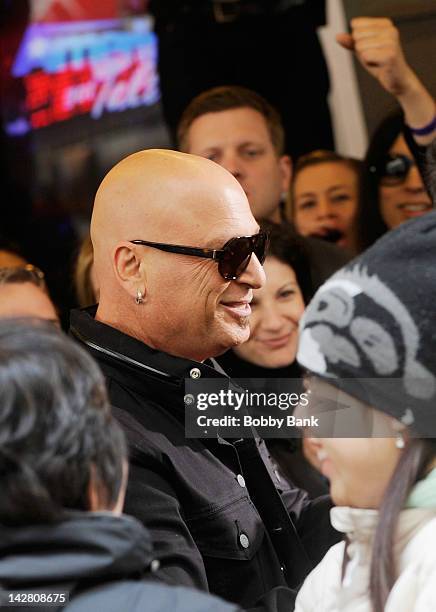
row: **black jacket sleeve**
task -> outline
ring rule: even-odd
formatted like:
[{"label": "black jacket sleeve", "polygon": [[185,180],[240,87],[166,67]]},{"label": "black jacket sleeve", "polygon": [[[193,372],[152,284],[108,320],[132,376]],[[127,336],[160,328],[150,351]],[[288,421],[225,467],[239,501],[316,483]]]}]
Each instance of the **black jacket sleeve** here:
[{"label": "black jacket sleeve", "polygon": [[138,519],[149,529],[153,536],[154,556],[160,563],[160,567],[153,575],[167,583],[193,587],[208,591],[208,586],[204,564],[201,555],[183,518],[175,490],[171,486],[151,465],[149,468],[130,462],[129,481],[126,495],[125,512],[134,516]]}]

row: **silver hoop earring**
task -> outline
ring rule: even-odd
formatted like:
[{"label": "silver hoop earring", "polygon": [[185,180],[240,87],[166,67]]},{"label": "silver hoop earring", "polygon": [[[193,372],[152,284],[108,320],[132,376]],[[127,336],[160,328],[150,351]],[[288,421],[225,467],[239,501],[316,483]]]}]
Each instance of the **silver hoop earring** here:
[{"label": "silver hoop earring", "polygon": [[140,289],[137,290],[137,295],[135,299],[136,304],[139,305],[143,303],[143,295]]},{"label": "silver hoop earring", "polygon": [[396,437],[395,443],[396,447],[397,448],[401,450],[405,448],[405,440],[403,434],[400,432],[399,432]]}]

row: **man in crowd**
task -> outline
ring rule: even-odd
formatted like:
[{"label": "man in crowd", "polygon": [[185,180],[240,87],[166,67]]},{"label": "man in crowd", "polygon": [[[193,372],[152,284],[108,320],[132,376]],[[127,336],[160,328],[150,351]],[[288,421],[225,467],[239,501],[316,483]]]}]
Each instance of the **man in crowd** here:
[{"label": "man in crowd", "polygon": [[248,339],[251,294],[264,283],[263,261],[266,243],[239,183],[224,169],[206,159],[171,151],[143,151],[130,156],[113,168],[102,183],[96,196],[91,225],[96,272],[101,284],[99,308],[73,312],[70,332],[88,347],[102,367],[107,379],[114,413],[126,431],[130,448],[130,472],[125,511],[140,519],[151,531],[160,568],[155,575],[165,581],[204,589],[247,607],[261,601],[262,610],[291,610],[295,589],[336,538],[328,522],[329,498],[309,502],[306,493],[281,483],[271,468],[264,444],[253,439],[228,441],[218,437],[199,440],[185,438],[184,379],[209,378],[227,380],[211,358]]},{"label": "man in crowd", "polygon": [[[327,97],[329,86],[328,71],[316,29],[326,23],[325,0],[185,0],[178,2],[171,0],[150,0],[150,9],[154,16],[159,47],[158,64],[164,116],[172,134],[176,131],[177,124],[184,109],[191,99],[204,90],[223,84],[239,84],[259,92],[278,108],[283,115],[287,140],[287,152],[296,156],[318,148],[331,149],[333,141]],[[278,61],[282,68],[277,70]]]},{"label": "man in crowd", "polygon": [[[236,86],[222,86],[207,91],[194,98],[183,114],[178,127],[178,143],[180,150],[208,158],[223,166],[239,181],[247,196],[253,215],[257,220],[266,219],[279,223],[283,217],[282,207],[288,191],[292,173],[292,165],[290,157],[284,154],[284,133],[280,115],[263,97],[248,89]],[[314,238],[306,238],[304,241],[308,249],[311,261],[312,282],[316,288],[334,272],[348,261],[350,257],[340,248]]]}]

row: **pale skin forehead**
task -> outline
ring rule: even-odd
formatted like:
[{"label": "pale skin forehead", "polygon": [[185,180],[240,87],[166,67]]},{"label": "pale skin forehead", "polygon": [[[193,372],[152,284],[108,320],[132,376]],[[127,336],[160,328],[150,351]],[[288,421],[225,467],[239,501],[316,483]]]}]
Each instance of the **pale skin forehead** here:
[{"label": "pale skin forehead", "polygon": [[4,283],[0,284],[0,317],[8,318],[15,317],[33,317],[45,319],[53,321],[57,321],[58,317],[55,309],[49,297],[44,290],[30,283]]},{"label": "pale skin forehead", "polygon": [[266,143],[272,146],[271,136],[265,119],[260,112],[250,107],[240,107],[221,111],[206,113],[196,118],[189,127],[187,138],[187,149],[195,153],[203,155],[214,149],[230,145],[237,146],[250,143]]},{"label": "pale skin forehead", "polygon": [[147,150],[132,155],[115,166],[104,179],[96,195],[91,224],[91,233],[96,259],[104,252],[108,254],[119,241],[141,239],[178,244],[202,245],[216,235],[220,228],[230,226],[234,227],[234,235],[257,232],[257,224],[252,216],[246,196],[236,179],[224,169],[210,160],[188,154],[165,150]]}]

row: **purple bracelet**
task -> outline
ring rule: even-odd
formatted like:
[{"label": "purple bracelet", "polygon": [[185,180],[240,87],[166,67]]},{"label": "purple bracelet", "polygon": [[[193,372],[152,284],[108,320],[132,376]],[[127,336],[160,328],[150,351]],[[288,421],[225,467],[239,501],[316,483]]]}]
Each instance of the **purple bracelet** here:
[{"label": "purple bracelet", "polygon": [[436,128],[436,115],[435,115],[431,122],[421,128],[412,128],[412,127],[408,125],[408,127],[411,133],[416,136],[425,136],[432,133]]}]

